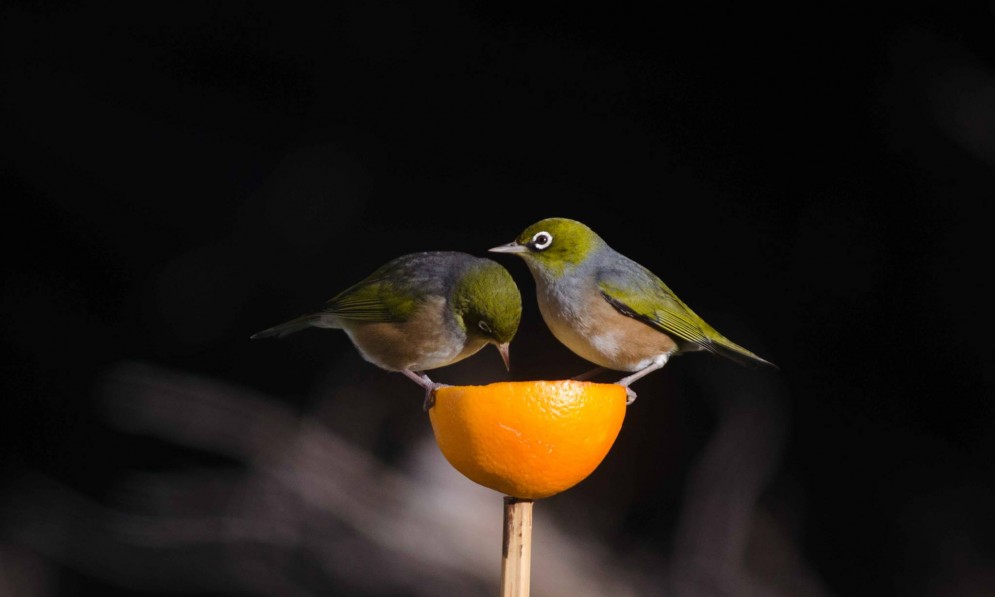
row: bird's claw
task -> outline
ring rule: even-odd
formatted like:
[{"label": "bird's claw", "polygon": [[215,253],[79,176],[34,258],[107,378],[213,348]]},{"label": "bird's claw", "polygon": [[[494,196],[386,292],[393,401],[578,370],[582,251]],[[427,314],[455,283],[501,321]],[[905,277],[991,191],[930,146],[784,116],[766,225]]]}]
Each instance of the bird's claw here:
[{"label": "bird's claw", "polygon": [[431,387],[427,388],[425,398],[423,405],[423,409],[426,413],[435,405],[435,395],[438,390],[449,385],[449,384],[434,383]]},{"label": "bird's claw", "polygon": [[626,390],[626,406],[630,405],[637,399],[637,394],[628,386],[624,386]]},{"label": "bird's claw", "polygon": [[435,402],[435,388],[431,388],[426,391],[425,398],[423,404],[423,409],[426,413],[434,406]]}]

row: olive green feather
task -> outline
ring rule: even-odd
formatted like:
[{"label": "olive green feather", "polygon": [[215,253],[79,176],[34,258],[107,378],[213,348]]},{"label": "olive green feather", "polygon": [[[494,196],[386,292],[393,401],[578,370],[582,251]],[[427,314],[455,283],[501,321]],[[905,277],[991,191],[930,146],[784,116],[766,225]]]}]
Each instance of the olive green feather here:
[{"label": "olive green feather", "polygon": [[418,303],[417,296],[408,288],[384,278],[374,275],[342,292],[326,302],[323,311],[348,320],[371,322],[401,322],[406,320],[416,308]]}]

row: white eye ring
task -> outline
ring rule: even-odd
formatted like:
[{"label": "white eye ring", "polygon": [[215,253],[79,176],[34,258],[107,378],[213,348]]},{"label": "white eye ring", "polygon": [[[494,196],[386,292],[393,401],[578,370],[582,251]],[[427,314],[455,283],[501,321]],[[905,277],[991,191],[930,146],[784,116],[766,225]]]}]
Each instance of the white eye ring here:
[{"label": "white eye ring", "polygon": [[553,241],[552,235],[545,231],[541,231],[532,236],[532,243],[535,249],[539,250],[543,250],[549,247]]},{"label": "white eye ring", "polygon": [[492,333],[492,329],[491,328],[485,321],[481,320],[480,322],[479,320],[478,326],[481,330],[488,334]]}]

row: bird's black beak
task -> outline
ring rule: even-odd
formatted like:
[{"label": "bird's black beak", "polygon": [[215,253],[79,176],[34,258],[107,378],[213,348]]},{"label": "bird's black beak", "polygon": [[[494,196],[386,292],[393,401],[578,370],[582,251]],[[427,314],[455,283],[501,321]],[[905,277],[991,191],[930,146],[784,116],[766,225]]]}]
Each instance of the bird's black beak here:
[{"label": "bird's black beak", "polygon": [[489,249],[489,252],[502,253],[524,253],[528,251],[527,247],[516,242],[513,242],[508,244],[496,247]]},{"label": "bird's black beak", "polygon": [[495,344],[499,352],[507,370],[510,371],[510,343],[504,343],[500,344]]}]

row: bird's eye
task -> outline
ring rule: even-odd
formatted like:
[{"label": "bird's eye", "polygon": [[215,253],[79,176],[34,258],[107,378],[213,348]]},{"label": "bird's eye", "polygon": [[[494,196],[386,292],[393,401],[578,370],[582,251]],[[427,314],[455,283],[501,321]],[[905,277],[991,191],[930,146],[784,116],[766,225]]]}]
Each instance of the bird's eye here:
[{"label": "bird's eye", "polygon": [[553,240],[552,235],[544,231],[542,231],[535,234],[532,239],[532,246],[537,250],[543,250],[549,247]]},{"label": "bird's eye", "polygon": [[491,334],[492,330],[488,323],[482,320],[478,322],[478,326],[484,333]]}]

